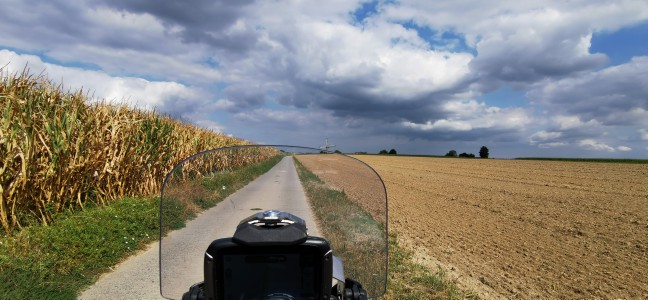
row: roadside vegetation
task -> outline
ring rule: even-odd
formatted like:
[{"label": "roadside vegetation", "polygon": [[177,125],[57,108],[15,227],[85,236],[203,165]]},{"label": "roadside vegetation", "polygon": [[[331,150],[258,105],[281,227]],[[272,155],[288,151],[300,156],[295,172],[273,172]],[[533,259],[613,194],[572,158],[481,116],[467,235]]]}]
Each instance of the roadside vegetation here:
[{"label": "roadside vegetation", "polygon": [[[18,74],[8,74],[0,69],[0,221],[0,299],[74,299],[79,291],[124,258],[158,238],[159,228],[159,198],[152,195],[158,194],[164,177],[171,167],[184,158],[207,149],[247,144],[243,141],[190,125],[152,111],[145,111],[92,99],[83,90],[67,91],[60,85],[55,85],[43,76],[30,75],[28,69]],[[197,212],[213,205],[260,174],[264,173],[280,159],[267,159],[275,155],[250,155],[251,151],[239,151],[245,155],[228,156],[216,165],[220,170],[237,170],[228,177],[228,190],[219,190],[218,196],[199,199],[166,216],[173,228],[180,227]],[[223,186],[222,177],[214,176],[200,184],[211,190]]]},{"label": "roadside vegetation", "polygon": [[389,238],[389,273],[387,293],[384,299],[405,299],[409,300],[428,299],[478,299],[477,296],[469,291],[464,291],[458,288],[455,283],[449,280],[442,269],[431,270],[415,262],[412,251],[404,248],[398,242],[398,237],[397,233],[390,233]]},{"label": "roadside vegetation", "polygon": [[[28,227],[12,235],[0,237],[0,299],[75,299],[80,291],[95,281],[102,273],[110,271],[112,267],[138,250],[145,249],[149,243],[159,238],[159,197],[128,197],[104,206],[92,205],[76,211],[69,210],[57,216],[56,222],[49,226],[41,224]],[[213,206],[260,175],[266,172],[281,160],[279,156],[223,175],[211,176],[196,183],[205,189],[220,192],[209,198],[195,197],[192,205],[185,205],[171,213],[165,214],[165,222],[173,228],[180,228],[199,211]],[[222,190],[222,185],[228,185],[228,189]]]},{"label": "roadside vegetation", "polygon": [[241,140],[189,125],[152,111],[144,111],[91,99],[84,90],[67,91],[60,85],[54,85],[43,76],[32,76],[27,69],[19,74],[8,74],[0,69],[0,223],[5,234],[35,224],[52,224],[57,215],[67,210],[81,209],[86,206],[103,205],[119,200],[127,196],[150,195],[159,191],[161,179],[179,159],[207,149],[244,144]]},{"label": "roadside vegetation", "polygon": [[[391,233],[388,238],[388,246],[384,242],[384,238],[376,241],[374,245],[355,245],[354,241],[349,232],[358,231],[375,235],[384,235],[384,225],[374,221],[372,217],[359,206],[349,199],[344,192],[328,188],[324,182],[302,165],[299,161],[295,160],[298,173],[319,222],[320,229],[331,243],[336,255],[344,258],[345,270],[360,270],[360,274],[345,274],[359,281],[369,290],[380,291],[380,286],[361,280],[365,278],[376,277],[375,270],[384,269],[385,259],[384,248],[389,247],[388,282],[386,299],[457,299],[476,298],[469,293],[461,291],[451,282],[446,279],[442,270],[430,270],[415,262],[411,252],[398,244],[398,238],[396,233]],[[363,275],[362,271],[371,272]],[[386,274],[377,274],[381,277]],[[379,278],[377,282],[383,282]]]},{"label": "roadside vegetation", "polygon": [[32,225],[13,235],[0,239],[0,293],[4,299],[75,299],[79,291],[93,282],[101,273],[109,271],[111,267],[135,251],[144,248],[146,244],[158,238],[159,202],[157,198],[126,198],[103,207],[87,207],[82,211],[68,211],[58,216],[56,222],[50,226],[42,225]]},{"label": "roadside vegetation", "polygon": [[[384,225],[374,221],[370,214],[362,209],[359,205],[348,199],[344,191],[335,190],[330,188],[319,178],[305,167],[299,160],[294,159],[299,177],[305,190],[316,217],[322,235],[329,241],[337,256],[343,258],[346,276],[359,281],[371,295],[381,293],[384,286],[379,283],[384,282],[387,256],[387,239],[384,235],[385,231]],[[382,269],[382,273],[375,272]]]}]

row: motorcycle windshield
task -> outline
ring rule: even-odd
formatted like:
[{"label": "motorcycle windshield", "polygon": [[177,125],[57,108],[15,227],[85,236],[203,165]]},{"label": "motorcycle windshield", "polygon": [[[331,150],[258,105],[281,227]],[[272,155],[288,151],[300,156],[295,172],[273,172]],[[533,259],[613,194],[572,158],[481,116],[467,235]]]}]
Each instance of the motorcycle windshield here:
[{"label": "motorcycle windshield", "polygon": [[[204,281],[204,268],[205,252],[212,241],[222,238],[232,237],[239,223],[254,214],[270,210],[286,212],[305,220],[309,236],[323,237],[329,242],[334,256],[341,258],[345,276],[362,284],[370,298],[382,296],[386,291],[388,242],[387,227],[387,197],[384,183],[375,171],[356,157],[324,151],[320,149],[289,146],[264,146],[243,146],[215,149],[199,153],[179,162],[166,177],[162,188],[160,206],[160,288],[162,296],[169,299],[181,299],[183,294],[194,284]],[[289,269],[282,269],[280,274],[272,275],[291,278]],[[250,287],[261,284],[250,274]]]}]

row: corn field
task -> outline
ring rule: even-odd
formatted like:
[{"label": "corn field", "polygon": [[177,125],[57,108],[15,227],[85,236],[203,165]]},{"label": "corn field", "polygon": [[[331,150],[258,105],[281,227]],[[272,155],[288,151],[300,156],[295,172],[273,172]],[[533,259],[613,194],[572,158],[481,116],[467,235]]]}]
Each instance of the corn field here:
[{"label": "corn field", "polygon": [[[49,224],[55,214],[70,208],[82,208],[88,203],[103,205],[127,196],[150,195],[158,192],[165,175],[181,158],[208,149],[245,143],[240,140],[195,127],[155,113],[96,101],[91,103],[82,90],[72,92],[63,90],[61,85],[55,85],[42,76],[29,75],[27,70],[14,74],[7,74],[0,69],[0,112],[2,116],[0,123],[0,221],[4,230],[8,234],[17,229],[35,223]],[[229,163],[247,163],[249,159],[231,158]]]}]

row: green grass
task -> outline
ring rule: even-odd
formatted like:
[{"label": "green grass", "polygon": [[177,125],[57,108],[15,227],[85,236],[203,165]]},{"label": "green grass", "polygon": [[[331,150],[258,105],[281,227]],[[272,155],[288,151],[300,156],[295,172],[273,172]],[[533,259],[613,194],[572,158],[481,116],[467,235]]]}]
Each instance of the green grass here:
[{"label": "green grass", "polygon": [[[0,238],[0,299],[75,299],[78,293],[97,279],[100,274],[109,271],[111,267],[158,238],[159,230],[159,197],[135,197],[126,198],[103,207],[87,207],[82,211],[71,211],[57,215],[53,224],[49,226],[39,225],[28,227],[13,235]],[[217,175],[210,177],[199,183],[209,189],[222,189],[223,184],[227,184],[229,188],[220,193],[218,198],[202,199],[194,199],[202,209],[212,206],[252,180],[267,171],[279,161],[279,156],[264,162],[229,173],[228,176]],[[182,227],[186,220],[195,216],[196,210],[190,210],[188,204],[176,209],[163,212],[170,229]]]},{"label": "green grass", "polygon": [[648,159],[624,159],[602,158],[556,158],[534,157],[523,157],[519,158],[516,158],[516,160],[535,160],[550,161],[573,162],[584,162],[605,163],[614,163],[637,164],[648,164]]},{"label": "green grass", "polygon": [[[387,254],[384,250],[387,245],[384,239],[388,237],[389,257],[389,272],[386,299],[458,299],[475,298],[469,293],[461,291],[451,282],[445,279],[445,274],[440,270],[430,270],[414,262],[411,252],[399,246],[396,234],[392,234],[384,238],[384,225],[377,222],[366,212],[353,202],[342,192],[329,188],[314,174],[305,168],[299,161],[295,160],[298,173],[319,222],[320,229],[331,244],[335,255],[342,257],[348,277],[358,280],[372,294],[379,294],[382,288],[383,276],[371,283],[371,277],[377,278],[371,271],[383,269]],[[361,239],[357,234],[373,236],[382,238],[368,243],[357,243]]]},{"label": "green grass", "polygon": [[84,211],[66,213],[57,217],[56,223],[51,226],[34,226],[26,228],[14,236],[2,238],[0,248],[0,295],[7,299],[74,299],[78,291],[93,282],[98,275],[136,250],[144,248],[147,243],[157,239],[158,231],[158,198],[126,198],[109,206],[88,208]]},{"label": "green grass", "polygon": [[447,279],[445,273],[442,269],[431,270],[415,262],[411,251],[406,249],[399,245],[397,234],[390,233],[389,238],[389,278],[386,299],[477,299],[477,297],[469,291],[462,291],[452,282]]}]

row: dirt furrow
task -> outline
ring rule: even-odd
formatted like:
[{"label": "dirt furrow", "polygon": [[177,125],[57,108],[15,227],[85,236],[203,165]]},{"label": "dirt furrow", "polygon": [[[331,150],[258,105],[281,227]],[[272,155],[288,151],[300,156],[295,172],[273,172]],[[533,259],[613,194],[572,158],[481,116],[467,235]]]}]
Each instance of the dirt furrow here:
[{"label": "dirt furrow", "polygon": [[499,295],[510,298],[648,298],[648,280],[644,273],[648,268],[648,165],[532,161],[428,158],[373,156],[358,156],[377,170],[386,183],[389,195],[390,225],[408,245],[419,252],[419,259],[433,268],[442,265],[469,283],[478,282],[487,298]]}]

